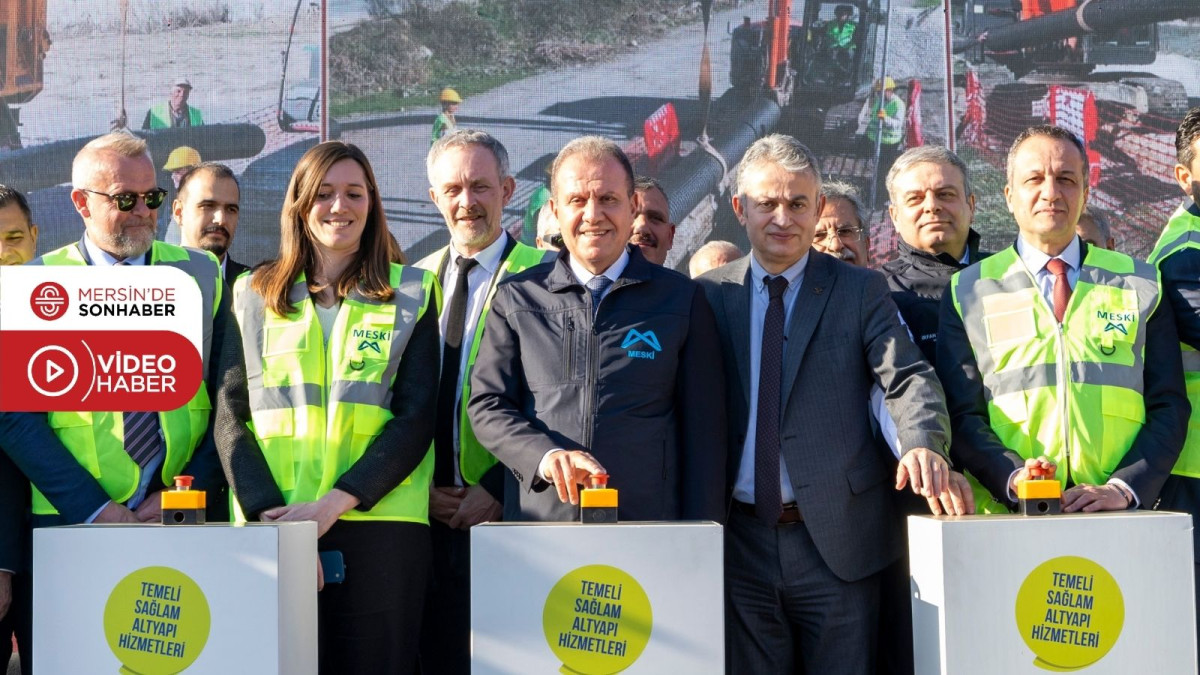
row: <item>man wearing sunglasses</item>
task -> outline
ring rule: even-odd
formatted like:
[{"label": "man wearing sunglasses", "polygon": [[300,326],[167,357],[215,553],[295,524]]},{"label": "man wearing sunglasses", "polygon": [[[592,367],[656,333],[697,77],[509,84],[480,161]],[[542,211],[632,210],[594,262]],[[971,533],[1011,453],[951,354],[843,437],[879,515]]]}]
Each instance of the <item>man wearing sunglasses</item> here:
[{"label": "man wearing sunglasses", "polygon": [[122,412],[7,414],[8,423],[23,425],[24,433],[38,433],[48,423],[59,443],[29,442],[4,445],[4,449],[32,485],[32,526],[39,527],[81,523],[152,522],[160,519],[160,491],[179,474],[193,475],[195,488],[216,493],[225,481],[213,443],[211,410],[221,365],[211,345],[222,345],[230,303],[213,254],[155,241],[157,208],[162,206],[166,193],[155,184],[155,168],[144,141],[122,130],[96,138],[81,149],[72,163],[72,202],[85,224],[82,240],[43,255],[29,264],[78,266],[163,265],[178,268],[196,279],[202,297],[205,340],[201,357],[208,366],[204,384],[190,401],[178,409],[156,413]]}]

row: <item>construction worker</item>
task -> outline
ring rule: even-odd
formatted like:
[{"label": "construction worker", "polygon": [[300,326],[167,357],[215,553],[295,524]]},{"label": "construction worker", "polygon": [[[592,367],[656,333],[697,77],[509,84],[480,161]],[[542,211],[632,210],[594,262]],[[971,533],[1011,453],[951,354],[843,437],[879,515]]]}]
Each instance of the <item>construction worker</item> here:
[{"label": "construction worker", "polygon": [[435,118],[432,131],[431,145],[446,134],[455,130],[457,126],[455,116],[463,99],[456,90],[448,87],[443,89],[440,95],[441,112]]},{"label": "construction worker", "polygon": [[886,194],[886,176],[892,164],[903,150],[904,130],[906,110],[905,104],[896,94],[896,84],[893,78],[889,76],[875,82],[874,93],[870,99],[870,113],[866,120],[866,137],[869,142],[869,152],[873,154],[877,144],[879,148],[874,194],[875,204],[881,203]]},{"label": "construction worker", "polygon": [[1082,142],[1067,130],[1051,126],[1036,126],[1019,133],[1008,155],[1006,200],[1020,231],[1016,244],[955,274],[941,306],[936,367],[953,417],[952,457],[988,490],[976,492],[979,512],[1002,512],[1015,504],[1014,485],[1038,468],[1055,473],[1065,489],[1062,502],[1064,512],[1120,510],[1153,505],[1183,446],[1190,411],[1171,306],[1160,305],[1159,277],[1153,266],[1081,241],[1075,227],[1088,194],[1088,162]]},{"label": "construction worker", "polygon": [[[1191,513],[1194,520],[1200,519],[1200,350],[1200,300],[1196,300],[1200,289],[1200,167],[1200,106],[1188,111],[1178,128],[1176,137],[1177,163],[1174,169],[1174,176],[1186,197],[1169,220],[1148,260],[1159,268],[1164,295],[1173,310],[1183,359],[1184,377],[1192,410],[1183,450],[1163,488],[1159,509]],[[1200,531],[1195,530],[1196,576],[1200,580]],[[1197,588],[1197,606],[1200,607],[1200,588]]]},{"label": "construction worker", "polygon": [[517,242],[501,226],[502,210],[512,197],[516,183],[510,174],[508,152],[498,140],[483,131],[456,130],[436,141],[426,157],[431,199],[445,219],[451,242],[416,264],[437,274],[445,294],[440,318],[443,354],[434,442],[435,466],[430,502],[433,559],[421,641],[421,665],[423,673],[470,673],[470,530],[477,523],[500,519],[505,475],[490,452],[478,442],[467,417],[464,402],[470,395],[470,377],[483,335],[484,322],[499,282],[519,272],[555,258],[552,252],[541,251]]},{"label": "construction worker", "polygon": [[203,125],[203,119],[200,110],[188,104],[188,99],[193,86],[186,77],[177,77],[174,81],[168,101],[150,107],[143,121],[142,129],[147,130],[155,129],[195,127]]},{"label": "construction worker", "polygon": [[170,173],[174,187],[178,189],[182,176],[203,161],[197,150],[189,146],[180,146],[171,151],[163,167],[163,171]]},{"label": "construction worker", "polygon": [[392,254],[403,257],[391,244],[379,188],[369,162],[358,147],[335,140],[315,145],[299,159],[288,186],[282,212],[280,257],[238,278],[233,287],[234,305],[245,363],[228,369],[220,391],[222,411],[227,404],[234,423],[219,425],[217,443],[237,501],[246,519],[265,521],[317,521],[318,550],[336,558],[348,573],[318,595],[318,665],[321,673],[414,673],[430,556],[428,513],[434,422],[439,356],[437,320],[440,293],[433,273],[389,261]]},{"label": "construction worker", "polygon": [[827,24],[825,34],[825,47],[832,62],[840,75],[849,75],[854,55],[857,23],[851,20],[855,8],[849,5],[838,5],[835,9],[835,20]]}]

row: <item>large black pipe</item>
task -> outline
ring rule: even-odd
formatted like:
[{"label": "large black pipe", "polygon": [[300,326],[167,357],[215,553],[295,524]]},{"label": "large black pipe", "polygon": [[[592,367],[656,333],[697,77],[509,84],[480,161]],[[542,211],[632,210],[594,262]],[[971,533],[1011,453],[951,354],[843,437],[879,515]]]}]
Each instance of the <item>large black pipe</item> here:
[{"label": "large black pipe", "polygon": [[957,54],[982,44],[986,50],[995,52],[1015,50],[1097,32],[1200,16],[1200,0],[1090,0],[1079,7],[989,30],[972,39],[956,41],[954,49]]},{"label": "large black pipe", "polygon": [[[256,156],[265,146],[265,134],[259,126],[245,123],[207,125],[196,127],[132,132],[146,140],[157,169],[161,169],[171,151],[180,146],[189,146],[197,150],[204,161],[221,161]],[[76,153],[94,137],[81,137],[0,153],[0,183],[27,192],[70,182],[71,164]]]},{"label": "large black pipe", "polygon": [[[703,148],[696,148],[692,153],[670,167],[659,179],[670,201],[670,214],[672,222],[679,223],[691,213],[704,197],[717,191],[724,174],[721,163]],[[709,143],[725,161],[725,165],[732,171],[748,148],[754,141],[770,132],[777,125],[781,112],[779,105],[769,98],[760,96],[727,115],[727,122],[718,127]],[[738,103],[737,98],[745,96],[745,92],[731,89],[714,104],[719,108]]]}]

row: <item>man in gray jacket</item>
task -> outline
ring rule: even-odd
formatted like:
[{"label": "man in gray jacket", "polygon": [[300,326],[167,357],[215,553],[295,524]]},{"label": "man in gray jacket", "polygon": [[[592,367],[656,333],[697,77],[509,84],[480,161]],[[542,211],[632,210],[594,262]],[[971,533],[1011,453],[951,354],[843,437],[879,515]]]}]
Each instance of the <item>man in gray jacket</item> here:
[{"label": "man in gray jacket", "polygon": [[632,167],[621,149],[606,138],[582,137],[566,145],[552,164],[551,203],[566,246],[555,261],[538,265],[503,282],[495,294],[473,374],[468,412],[478,440],[508,467],[516,481],[509,481],[505,493],[505,520],[577,520],[578,486],[592,473],[608,473],[621,496],[620,517],[625,520],[722,519],[725,448],[724,375],[714,316],[699,286],[682,275],[650,263],[628,241],[637,207]]}]

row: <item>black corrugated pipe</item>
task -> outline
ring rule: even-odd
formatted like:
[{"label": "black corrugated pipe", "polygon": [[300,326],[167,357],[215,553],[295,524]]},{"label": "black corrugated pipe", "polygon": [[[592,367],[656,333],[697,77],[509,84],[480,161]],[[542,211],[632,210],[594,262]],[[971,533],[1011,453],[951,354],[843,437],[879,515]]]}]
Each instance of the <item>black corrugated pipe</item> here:
[{"label": "black corrugated pipe", "polygon": [[[671,222],[679,223],[690,214],[706,195],[715,193],[723,176],[722,164],[703,148],[697,148],[689,155],[673,165],[659,178],[665,192],[669,197]],[[725,161],[726,166],[733,169],[753,142],[770,132],[777,125],[781,112],[779,105],[768,98],[760,97],[727,116],[728,121],[720,126],[710,143]],[[730,89],[717,104],[717,108],[736,103],[732,98],[745,95],[744,91],[736,93]]]},{"label": "black corrugated pipe", "polygon": [[[222,161],[255,156],[265,147],[265,133],[257,125],[245,123],[207,125],[196,127],[132,132],[146,140],[158,171],[172,151],[181,145],[195,148],[204,161]],[[81,137],[0,153],[0,182],[23,192],[28,192],[70,182],[72,160],[82,147],[95,137]]]},{"label": "black corrugated pipe", "polygon": [[992,29],[973,39],[956,41],[955,52],[962,52],[981,44],[987,51],[1009,51],[1097,32],[1200,16],[1200,0],[1089,0],[1079,7]]}]

